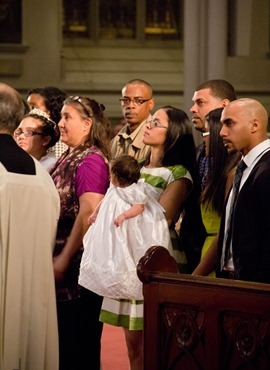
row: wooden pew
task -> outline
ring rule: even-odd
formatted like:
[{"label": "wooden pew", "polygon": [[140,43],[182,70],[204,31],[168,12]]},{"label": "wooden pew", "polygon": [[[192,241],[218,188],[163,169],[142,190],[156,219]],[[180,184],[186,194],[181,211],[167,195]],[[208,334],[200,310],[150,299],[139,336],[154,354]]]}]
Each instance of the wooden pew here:
[{"label": "wooden pew", "polygon": [[176,262],[164,247],[154,246],[149,249],[139,262],[137,269],[138,276],[143,283],[144,302],[144,370],[270,370],[270,285],[256,283],[179,274]]}]

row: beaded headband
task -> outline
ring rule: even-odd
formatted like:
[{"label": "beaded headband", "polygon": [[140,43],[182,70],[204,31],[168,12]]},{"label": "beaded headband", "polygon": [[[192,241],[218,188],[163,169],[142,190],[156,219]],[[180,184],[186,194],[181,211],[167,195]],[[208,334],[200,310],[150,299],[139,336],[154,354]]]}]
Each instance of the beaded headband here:
[{"label": "beaded headband", "polygon": [[44,118],[51,122],[55,127],[56,125],[56,124],[50,117],[47,113],[37,108],[33,108],[27,115],[27,116],[36,115]]}]

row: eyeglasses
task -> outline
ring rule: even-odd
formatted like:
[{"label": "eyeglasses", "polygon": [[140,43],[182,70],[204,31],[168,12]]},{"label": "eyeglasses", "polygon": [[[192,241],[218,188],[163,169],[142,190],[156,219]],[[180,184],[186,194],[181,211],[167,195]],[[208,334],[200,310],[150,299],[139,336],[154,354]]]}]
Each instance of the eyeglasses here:
[{"label": "eyeglasses", "polygon": [[122,97],[124,98],[120,98],[119,100],[121,104],[121,105],[126,106],[128,106],[132,101],[135,105],[140,106],[146,102],[151,100],[153,98],[148,99],[144,99],[136,97],[132,99],[128,97]]},{"label": "eyeglasses", "polygon": [[154,119],[150,119],[152,120],[146,121],[146,125],[151,128],[163,128],[168,129],[168,127],[164,125],[163,125],[158,121]]},{"label": "eyeglasses", "polygon": [[89,118],[94,116],[91,114],[90,113],[86,106],[84,104],[80,96],[69,96],[69,98],[76,102],[78,102],[83,108]]},{"label": "eyeglasses", "polygon": [[17,137],[21,135],[22,134],[24,134],[25,137],[30,137],[38,135],[45,136],[47,136],[44,133],[38,132],[31,130],[26,130],[24,131],[20,128],[19,128],[14,131],[14,136]]}]

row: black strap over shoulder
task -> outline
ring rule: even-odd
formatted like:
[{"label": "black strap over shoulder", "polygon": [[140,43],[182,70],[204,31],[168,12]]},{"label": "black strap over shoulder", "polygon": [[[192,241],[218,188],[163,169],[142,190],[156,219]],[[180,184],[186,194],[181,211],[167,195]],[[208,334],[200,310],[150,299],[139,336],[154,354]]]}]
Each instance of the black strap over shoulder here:
[{"label": "black strap over shoulder", "polygon": [[5,168],[9,172],[21,174],[34,175],[36,174],[36,170],[34,161],[32,157],[26,153],[23,149],[19,147],[13,139],[11,135],[0,134],[0,161]]}]

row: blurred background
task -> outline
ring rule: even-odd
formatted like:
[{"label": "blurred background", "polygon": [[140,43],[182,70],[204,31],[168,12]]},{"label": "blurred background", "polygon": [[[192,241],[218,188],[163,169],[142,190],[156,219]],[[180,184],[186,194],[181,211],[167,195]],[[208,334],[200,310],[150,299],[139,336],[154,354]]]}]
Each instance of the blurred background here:
[{"label": "blurred background", "polygon": [[152,84],[156,101],[155,109],[167,104],[189,111],[194,90],[198,84],[208,79],[219,78],[225,79],[232,83],[240,97],[252,97],[259,100],[270,111],[270,0],[46,0],[0,0],[0,81],[10,84],[25,96],[29,89],[46,86],[56,86],[73,95],[83,94],[94,98],[105,105],[107,114],[115,126],[122,118],[119,102],[121,89],[126,82],[134,78],[144,79]]}]

